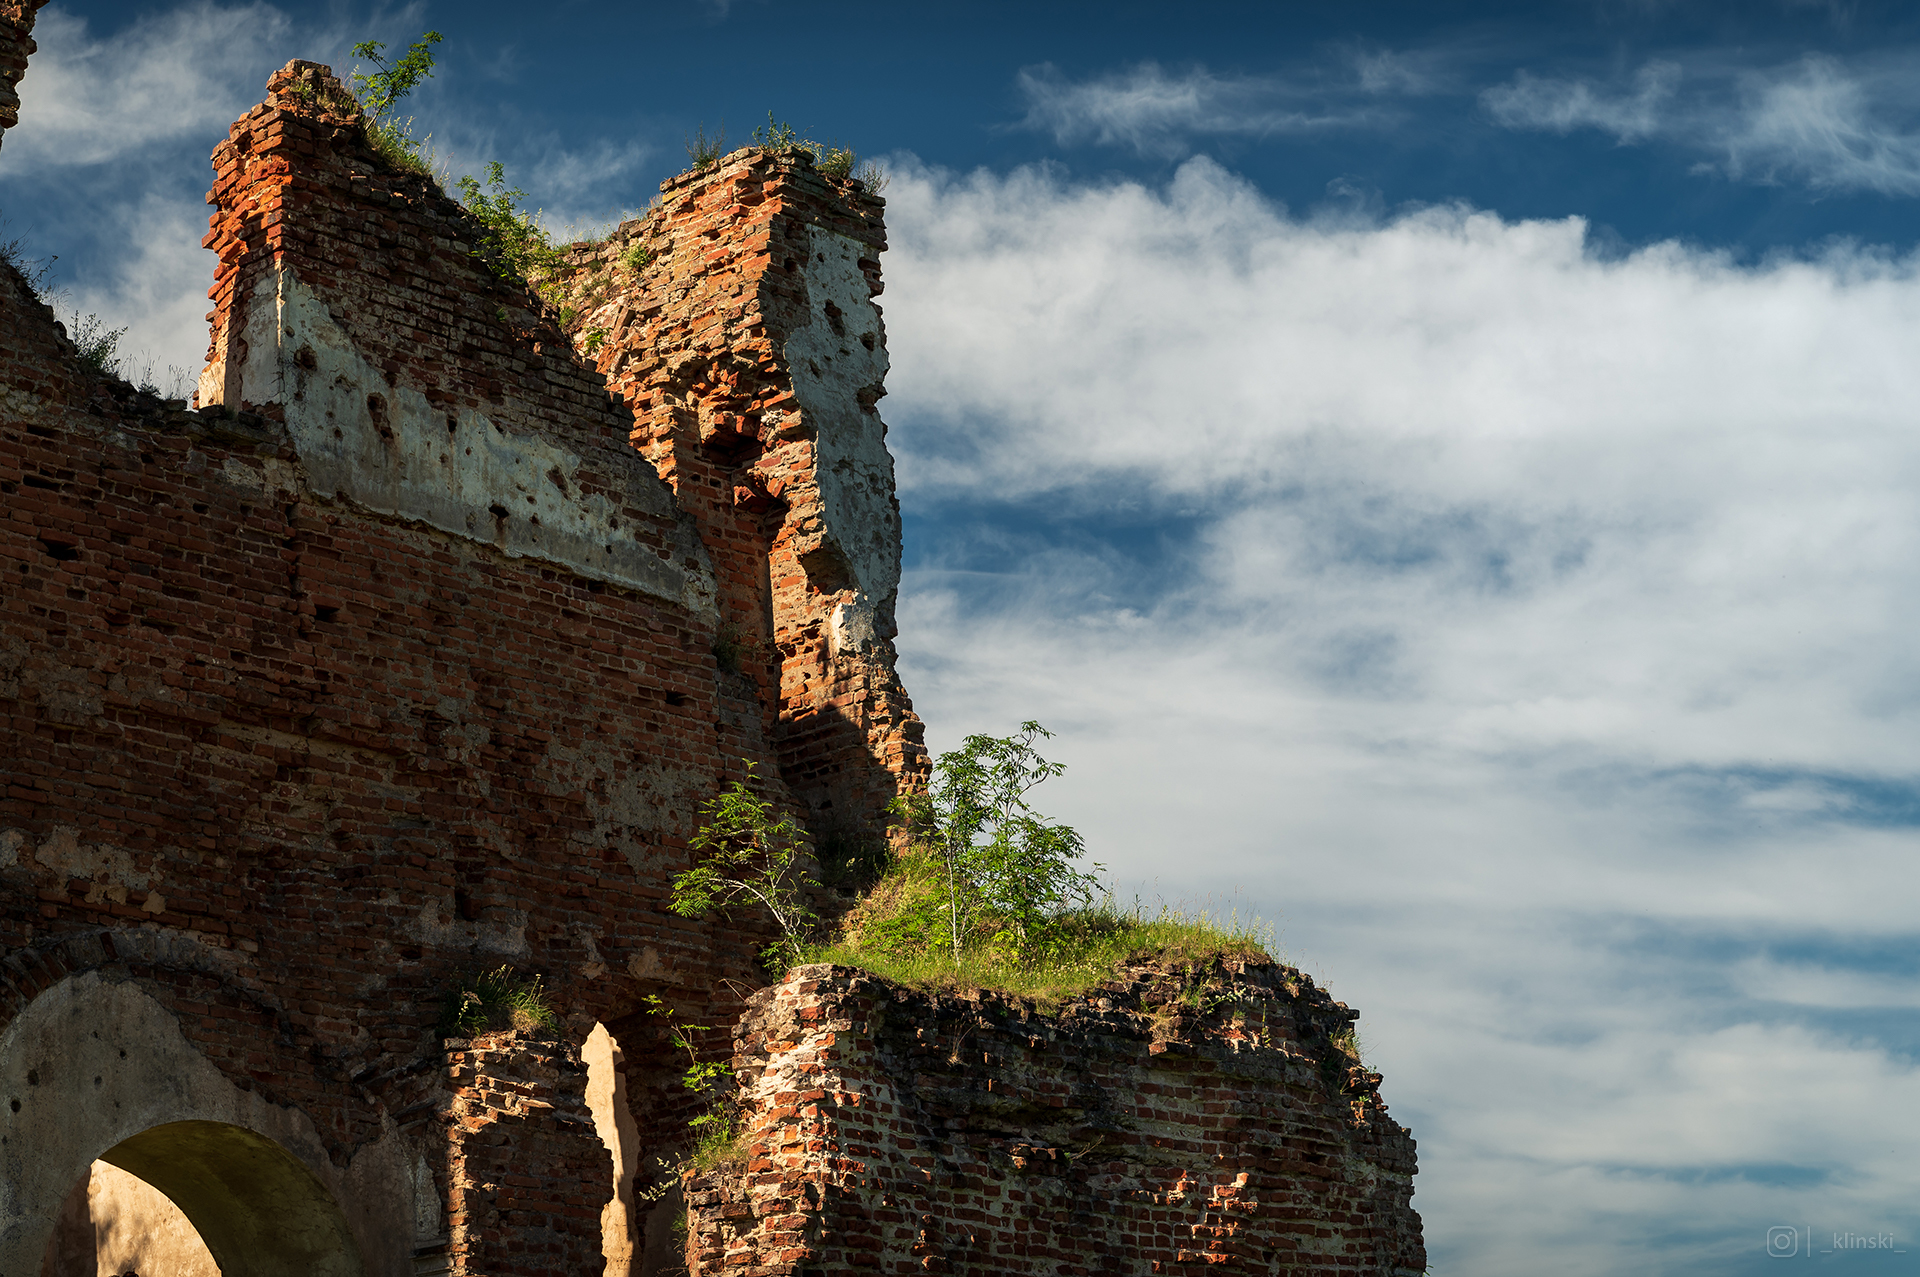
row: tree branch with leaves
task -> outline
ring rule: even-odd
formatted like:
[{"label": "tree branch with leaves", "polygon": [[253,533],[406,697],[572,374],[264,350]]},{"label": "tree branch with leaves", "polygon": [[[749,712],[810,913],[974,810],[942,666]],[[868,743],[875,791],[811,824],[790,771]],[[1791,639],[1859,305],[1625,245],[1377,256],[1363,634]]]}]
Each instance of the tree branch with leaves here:
[{"label": "tree branch with leaves", "polygon": [[[726,917],[740,905],[754,905],[765,910],[781,930],[781,940],[762,951],[763,962],[778,970],[802,961],[816,920],[805,894],[812,883],[806,864],[810,835],[791,814],[780,812],[774,803],[755,794],[746,782],[736,781],[702,807],[703,820],[689,846],[702,860],[673,879],[670,907],[681,916],[697,919],[715,911]],[[754,764],[747,762],[748,780],[754,779]]]},{"label": "tree branch with leaves", "polygon": [[394,118],[394,108],[424,80],[432,75],[434,63],[432,48],[444,39],[437,31],[428,31],[403,54],[391,61],[384,55],[385,43],[367,40],[351,47],[352,56],[369,61],[375,69],[369,74],[356,70],[351,76],[354,93],[365,113],[368,138],[377,154],[390,163],[431,176],[430,165],[419,157],[420,143],[411,138],[412,117],[403,122]]},{"label": "tree branch with leaves", "polygon": [[1096,874],[1077,871],[1071,863],[1085,854],[1083,838],[1070,826],[1051,822],[1029,804],[1028,795],[1036,786],[1063,773],[1066,766],[1042,758],[1034,744],[1053,735],[1036,722],[1026,721],[1017,734],[1002,739],[981,734],[966,736],[960,749],[943,753],[936,761],[933,784],[927,792],[897,800],[891,809],[905,824],[910,839],[936,856],[946,880],[948,942],[957,961],[972,934],[987,923],[997,927],[992,939],[1026,952],[1043,936],[1049,919],[1069,905],[1090,903],[1098,886]]}]

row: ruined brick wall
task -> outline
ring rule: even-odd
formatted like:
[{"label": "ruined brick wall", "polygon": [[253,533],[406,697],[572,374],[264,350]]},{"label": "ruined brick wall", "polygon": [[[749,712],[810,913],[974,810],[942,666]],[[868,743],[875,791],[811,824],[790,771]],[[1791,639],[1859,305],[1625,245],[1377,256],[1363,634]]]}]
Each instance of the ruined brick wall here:
[{"label": "ruined brick wall", "polygon": [[1340,1047],[1355,1015],[1296,972],[1267,962],[1215,962],[1199,970],[1161,963],[1137,966],[1051,1017],[1009,998],[917,994],[844,967],[804,966],[756,998],[738,1031],[735,1061],[746,1117],[745,1162],[688,1181],[690,1272],[794,1275],[871,1272],[1178,1274],[1225,1270],[1313,1277],[1354,1274],[1406,1277],[1426,1271],[1418,1217],[1411,1208],[1414,1140],[1388,1116],[1372,1074]]},{"label": "ruined brick wall", "polygon": [[[378,165],[323,68],[293,63],[217,152],[214,348],[198,412],[85,370],[51,314],[12,268],[0,269],[0,964],[0,1065],[42,1078],[0,1111],[0,1160],[12,1197],[0,1202],[0,1270],[44,1226],[29,1198],[61,1195],[134,1117],[91,1111],[88,1125],[41,1127],[69,1080],[39,1068],[22,1017],[75,990],[162,1007],[199,1079],[222,1112],[281,1114],[349,1215],[373,1272],[406,1271],[420,1178],[446,1155],[444,1144],[395,1119],[389,1080],[438,1057],[434,1020],[457,978],[505,962],[544,975],[576,1041],[601,1022],[621,1038],[631,1107],[650,1155],[677,1148],[693,1103],[642,998],[657,993],[693,1022],[726,1025],[760,975],[758,919],[687,921],[665,907],[701,806],[752,757],[777,796],[780,762],[756,715],[728,715],[711,563],[697,529],[650,464],[627,444],[632,417],[529,296],[471,257],[472,223],[423,180]],[[134,1088],[139,1051],[102,1075]],[[57,1147],[34,1147],[26,1130],[62,1130]]]},{"label": "ruined brick wall", "polygon": [[895,609],[900,573],[900,522],[885,428],[877,409],[887,366],[878,259],[885,246],[882,202],[853,181],[824,178],[804,154],[749,149],[665,183],[660,205],[601,244],[576,246],[566,283],[580,313],[573,335],[633,412],[633,440],[694,514],[715,566],[723,626],[737,646],[741,671],[757,685],[784,779],[807,805],[817,833],[865,842],[882,833],[886,802],[928,775],[923,731],[895,672]]},{"label": "ruined brick wall", "polygon": [[30,36],[37,12],[48,0],[0,0],[0,141],[4,140],[4,131],[17,123],[19,107],[17,87],[26,70],[29,58],[37,46]]},{"label": "ruined brick wall", "polygon": [[587,1070],[576,1048],[504,1031],[447,1043],[451,1096],[439,1112],[447,1128],[448,1265],[451,1271],[517,1277],[598,1272],[602,1265],[600,1219],[604,1193],[593,1192],[609,1180],[610,1156],[585,1105]]}]

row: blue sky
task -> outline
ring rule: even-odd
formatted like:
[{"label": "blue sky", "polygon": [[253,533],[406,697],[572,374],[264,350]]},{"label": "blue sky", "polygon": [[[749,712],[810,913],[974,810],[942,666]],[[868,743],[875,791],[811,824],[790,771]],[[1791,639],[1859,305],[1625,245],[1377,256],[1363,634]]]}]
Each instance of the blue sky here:
[{"label": "blue sky", "polygon": [[1920,838],[1920,433],[1920,277],[1920,10],[1863,4],[1233,5],[589,6],[127,6],[60,1],[43,11],[20,124],[0,151],[0,213],[55,263],[71,309],[105,315],[156,368],[197,366],[212,259],[200,249],[207,152],[290,56],[346,64],[354,40],[448,36],[414,113],[454,175],[499,158],[557,226],[591,226],[645,205],[697,126],[743,142],[768,113],[887,163],[891,433],[908,533],[901,667],[938,747],[1035,717],[1059,732],[1053,813],[1078,825],[1122,892],[1261,914],[1284,952],[1364,1011],[1363,1043],[1421,1144],[1420,1207],[1440,1274],[1755,1274],[1787,1270],[1765,1250],[1770,1227],[1809,1229],[1793,1271],[1913,1272],[1915,1256],[1833,1246],[1836,1233],[1920,1243]]}]

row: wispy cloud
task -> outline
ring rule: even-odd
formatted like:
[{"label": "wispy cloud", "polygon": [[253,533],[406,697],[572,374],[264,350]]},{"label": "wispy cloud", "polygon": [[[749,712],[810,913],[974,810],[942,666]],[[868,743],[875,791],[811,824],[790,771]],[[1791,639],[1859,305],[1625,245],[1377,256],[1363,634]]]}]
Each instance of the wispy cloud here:
[{"label": "wispy cloud", "polygon": [[264,4],[225,8],[204,2],[145,14],[114,39],[95,39],[84,20],[56,7],[41,12],[35,36],[39,47],[21,84],[21,123],[7,138],[6,161],[9,173],[107,162],[188,137],[221,137],[232,120],[258,98],[266,69],[287,44],[293,23],[283,12]]},{"label": "wispy cloud", "polygon": [[1680,67],[1669,62],[1653,62],[1640,69],[1630,87],[1612,90],[1585,80],[1545,79],[1520,71],[1511,83],[1488,90],[1483,95],[1483,103],[1496,121],[1509,128],[1543,129],[1563,133],[1585,126],[1612,133],[1622,141],[1637,141],[1657,133],[1668,121],[1667,112],[1680,79]]},{"label": "wispy cloud", "polygon": [[1920,194],[1920,127],[1912,85],[1914,64],[1910,57],[1853,66],[1833,57],[1810,55],[1791,63],[1764,69],[1738,68],[1710,61],[1686,69],[1668,60],[1647,63],[1627,83],[1518,73],[1511,82],[1485,91],[1481,101],[1495,122],[1509,128],[1566,132],[1587,127],[1610,133],[1625,145],[1659,139],[1711,156],[1701,166],[1740,180],[1801,183],[1822,190],[1868,190],[1895,195]]},{"label": "wispy cloud", "polygon": [[1326,75],[1216,76],[1202,67],[1171,73],[1152,61],[1084,80],[1071,79],[1050,63],[1022,69],[1016,84],[1028,107],[1020,126],[1050,134],[1063,146],[1086,142],[1129,147],[1144,154],[1181,155],[1190,149],[1192,137],[1207,135],[1267,136],[1316,133],[1381,124],[1390,117],[1376,95],[1416,91],[1430,72],[1417,61],[1378,52],[1342,69],[1338,84],[1325,83]]}]

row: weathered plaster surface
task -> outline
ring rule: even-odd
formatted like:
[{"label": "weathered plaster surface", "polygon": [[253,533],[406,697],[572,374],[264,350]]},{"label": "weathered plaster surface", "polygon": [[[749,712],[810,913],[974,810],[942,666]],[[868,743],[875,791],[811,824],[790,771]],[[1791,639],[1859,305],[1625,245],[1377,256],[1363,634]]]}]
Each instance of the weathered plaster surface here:
[{"label": "weathered plaster surface", "polygon": [[[573,452],[544,438],[506,431],[478,410],[437,408],[417,388],[391,381],[360,353],[314,292],[291,271],[280,267],[262,277],[246,309],[237,393],[244,403],[278,403],[313,492],[343,497],[370,511],[409,519],[522,556],[565,565],[580,574],[712,613],[712,572],[696,534],[681,521],[671,560],[641,540],[635,515],[675,519],[672,495],[642,458],[611,451],[619,473],[604,473]],[[209,365],[201,385],[202,403],[234,394],[224,365]]]},{"label": "weathered plaster surface", "polygon": [[869,649],[877,638],[892,638],[892,615],[900,578],[900,518],[894,492],[893,460],[885,444],[885,425],[870,405],[882,389],[888,366],[881,319],[859,261],[870,249],[847,236],[815,225],[809,228],[812,257],[806,268],[807,289],[813,310],[810,322],[789,337],[784,354],[800,409],[815,432],[815,476],[820,496],[821,535],[839,549],[856,594],[836,607],[830,625],[834,653]]}]

